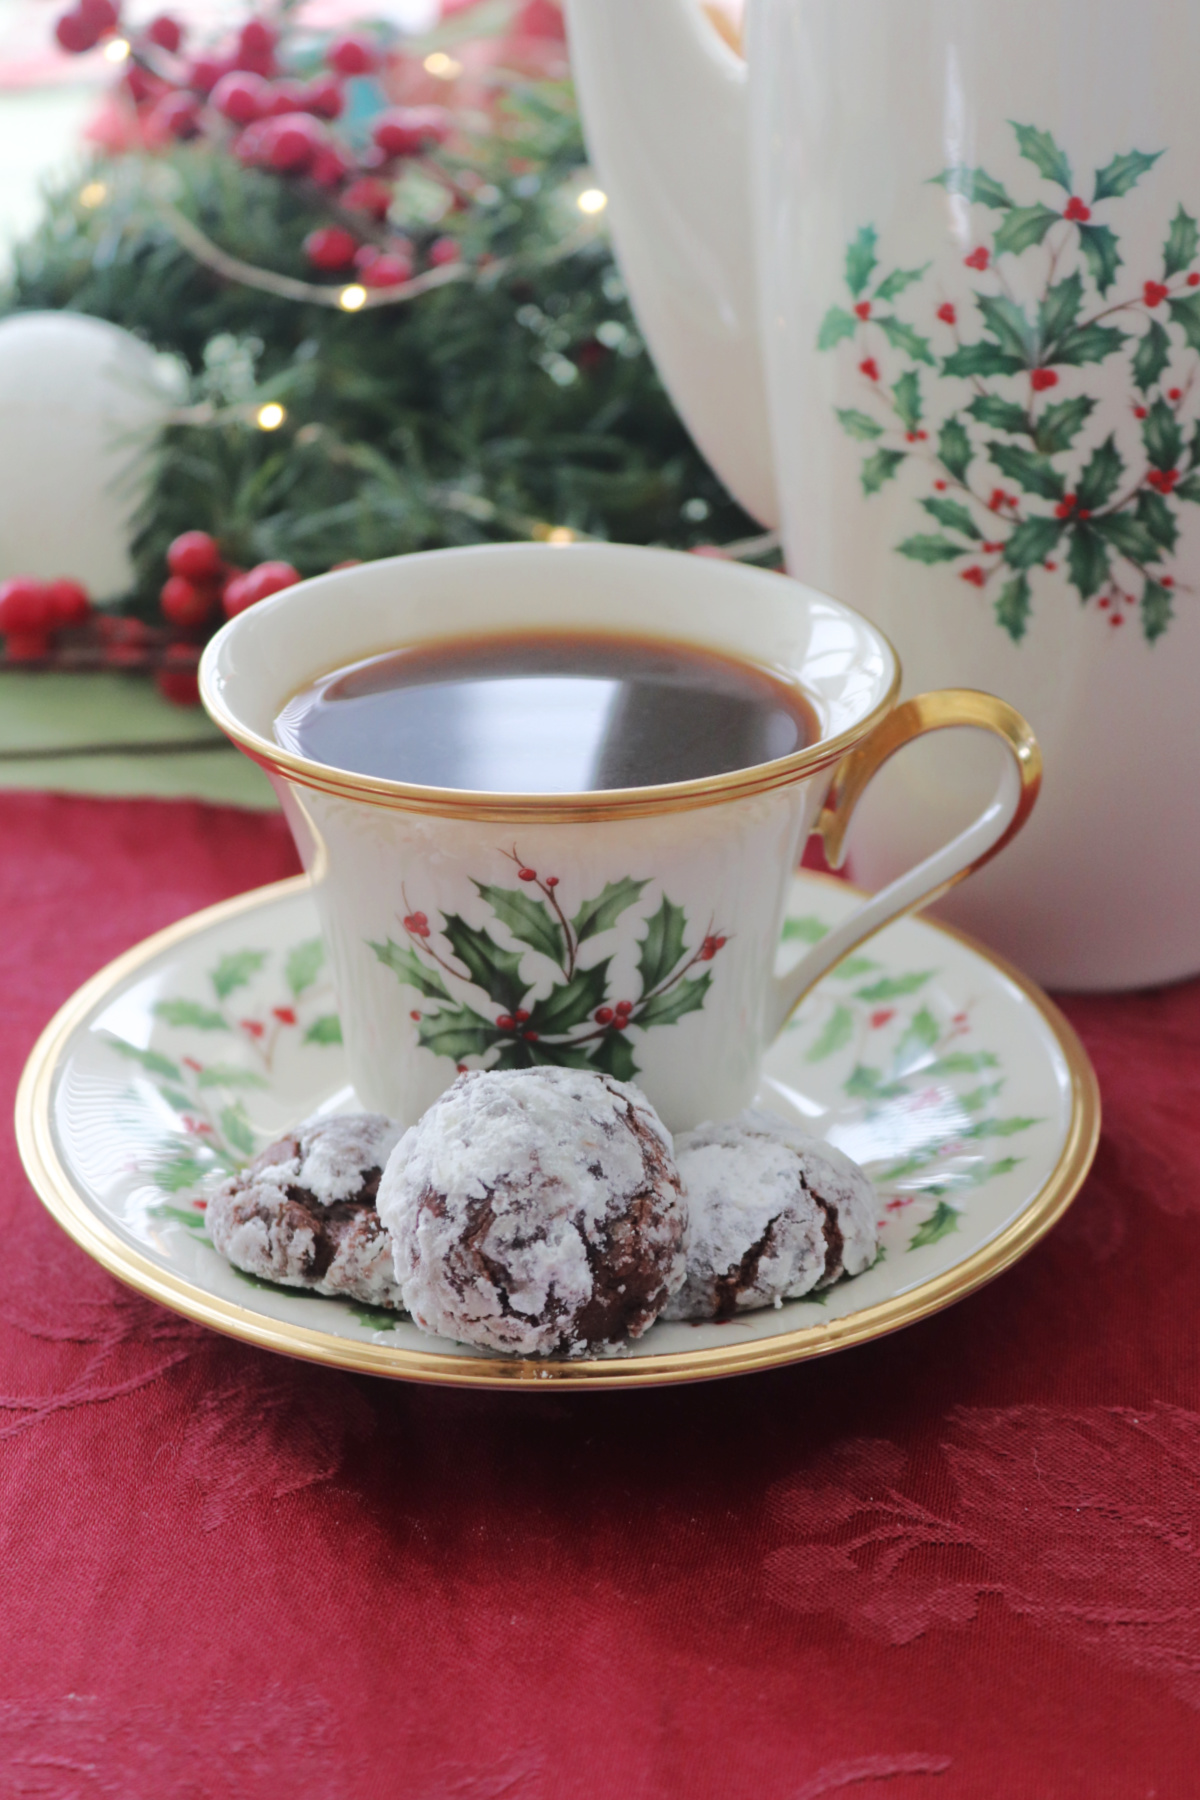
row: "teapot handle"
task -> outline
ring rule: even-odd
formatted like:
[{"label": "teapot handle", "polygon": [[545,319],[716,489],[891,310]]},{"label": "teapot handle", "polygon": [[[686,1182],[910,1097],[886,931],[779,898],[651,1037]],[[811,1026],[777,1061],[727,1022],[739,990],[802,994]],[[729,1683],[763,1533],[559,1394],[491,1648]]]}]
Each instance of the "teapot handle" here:
[{"label": "teapot handle", "polygon": [[1042,755],[1030,726],[1013,707],[993,695],[969,689],[942,689],[918,696],[896,707],[863,742],[850,751],[838,766],[815,830],[822,838],[828,863],[836,869],[844,859],[846,830],[858,801],[876,772],[901,748],[931,731],[965,726],[986,730],[999,737],[1009,753],[996,795],[975,821],[943,847],[865,901],[847,920],[832,930],[786,975],[775,979],[767,1037],[773,1038],[809,991],[837,962],[893,919],[926,904],[991,860],[1023,826],[1037,800],[1042,774]]}]

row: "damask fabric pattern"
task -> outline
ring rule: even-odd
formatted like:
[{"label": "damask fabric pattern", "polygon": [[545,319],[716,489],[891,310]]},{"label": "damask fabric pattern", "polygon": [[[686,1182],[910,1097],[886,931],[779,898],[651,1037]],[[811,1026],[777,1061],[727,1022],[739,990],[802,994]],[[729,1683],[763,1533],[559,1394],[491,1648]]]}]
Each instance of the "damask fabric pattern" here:
[{"label": "damask fabric pattern", "polygon": [[[1151,994],[1068,1003],[1099,1069],[1108,1112],[1096,1170],[1066,1220],[1018,1268],[958,1307],[890,1340],[786,1371],[687,1389],[593,1395],[460,1393],[378,1382],[290,1362],[211,1335],[123,1289],[77,1252],[37,1204],[18,1167],[7,1117],[0,1147],[0,1794],[25,1800],[388,1800],[854,1800],[1175,1800],[1200,1786],[1200,982]],[[0,796],[0,1051],[7,1091],[51,1010],[105,959],[190,910],[293,869],[280,820],[180,803]]]}]

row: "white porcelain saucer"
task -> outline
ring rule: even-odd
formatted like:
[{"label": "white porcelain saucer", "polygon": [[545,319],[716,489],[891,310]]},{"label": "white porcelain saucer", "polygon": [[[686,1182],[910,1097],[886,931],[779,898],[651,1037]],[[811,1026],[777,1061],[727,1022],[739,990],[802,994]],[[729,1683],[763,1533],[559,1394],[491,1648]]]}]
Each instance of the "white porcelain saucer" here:
[{"label": "white porcelain saucer", "polygon": [[[917,918],[896,922],[819,984],[768,1057],[758,1103],[798,1121],[863,1163],[878,1186],[883,1249],[875,1267],[821,1295],[714,1325],[658,1324],[626,1353],[574,1362],[496,1358],[423,1333],[405,1318],[261,1283],[234,1271],[213,1249],[204,1230],[204,1187],[309,1113],[354,1108],[313,902],[303,877],[212,907],[149,939],[98,974],[57,1014],[34,1049],[17,1095],[20,1154],[43,1202],[74,1239],[114,1274],[154,1299],[214,1328],[281,1352],[375,1374],[463,1385],[560,1384],[609,1387],[700,1379],[778,1365],[864,1341],[919,1319],[972,1291],[1023,1255],[1066,1209],[1092,1162],[1099,1129],[1099,1094],[1088,1060],[1071,1027],[1033,984],[960,935]],[[797,876],[780,954],[782,966],[857,904],[856,891],[826,877]]]}]

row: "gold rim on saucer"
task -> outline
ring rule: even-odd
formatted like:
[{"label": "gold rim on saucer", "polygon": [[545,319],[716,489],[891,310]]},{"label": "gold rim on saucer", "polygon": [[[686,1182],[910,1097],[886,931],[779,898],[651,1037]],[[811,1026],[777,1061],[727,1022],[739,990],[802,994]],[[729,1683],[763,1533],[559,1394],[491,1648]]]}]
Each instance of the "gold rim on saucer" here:
[{"label": "gold rim on saucer", "polygon": [[43,1031],[26,1064],[17,1092],[15,1119],[19,1152],[32,1184],[48,1211],[81,1248],[121,1281],[159,1303],[217,1331],[269,1350],[357,1372],[445,1385],[496,1388],[623,1388],[690,1382],[772,1368],[850,1347],[908,1326],[965,1297],[1019,1260],[1060,1218],[1078,1191],[1094,1158],[1102,1119],[1098,1083],[1085,1051],[1069,1022],[1032,981],[1002,958],[950,926],[925,919],[925,926],[960,942],[1014,985],[1043,1018],[1068,1065],[1072,1114],[1059,1158],[1038,1193],[996,1237],[955,1265],[909,1291],[853,1313],[766,1338],[690,1351],[567,1360],[488,1358],[362,1343],[268,1317],[209,1293],[157,1264],[125,1241],[94,1212],[65,1170],[54,1145],[50,1103],[61,1056],[70,1038],[119,985],[154,958],[200,931],[309,888],[303,875],[204,909],[150,937],[103,968],[70,998]]}]

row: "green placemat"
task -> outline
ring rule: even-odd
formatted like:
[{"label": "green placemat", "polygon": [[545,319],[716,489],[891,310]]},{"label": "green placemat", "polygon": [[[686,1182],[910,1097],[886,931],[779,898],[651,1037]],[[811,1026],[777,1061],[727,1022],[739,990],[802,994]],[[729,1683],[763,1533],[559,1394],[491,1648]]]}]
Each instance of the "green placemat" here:
[{"label": "green placemat", "polygon": [[178,707],[164,701],[147,678],[106,672],[96,674],[12,671],[0,674],[0,787],[78,793],[196,799],[263,810],[277,808],[273,790],[260,769],[226,742],[200,707]]}]

